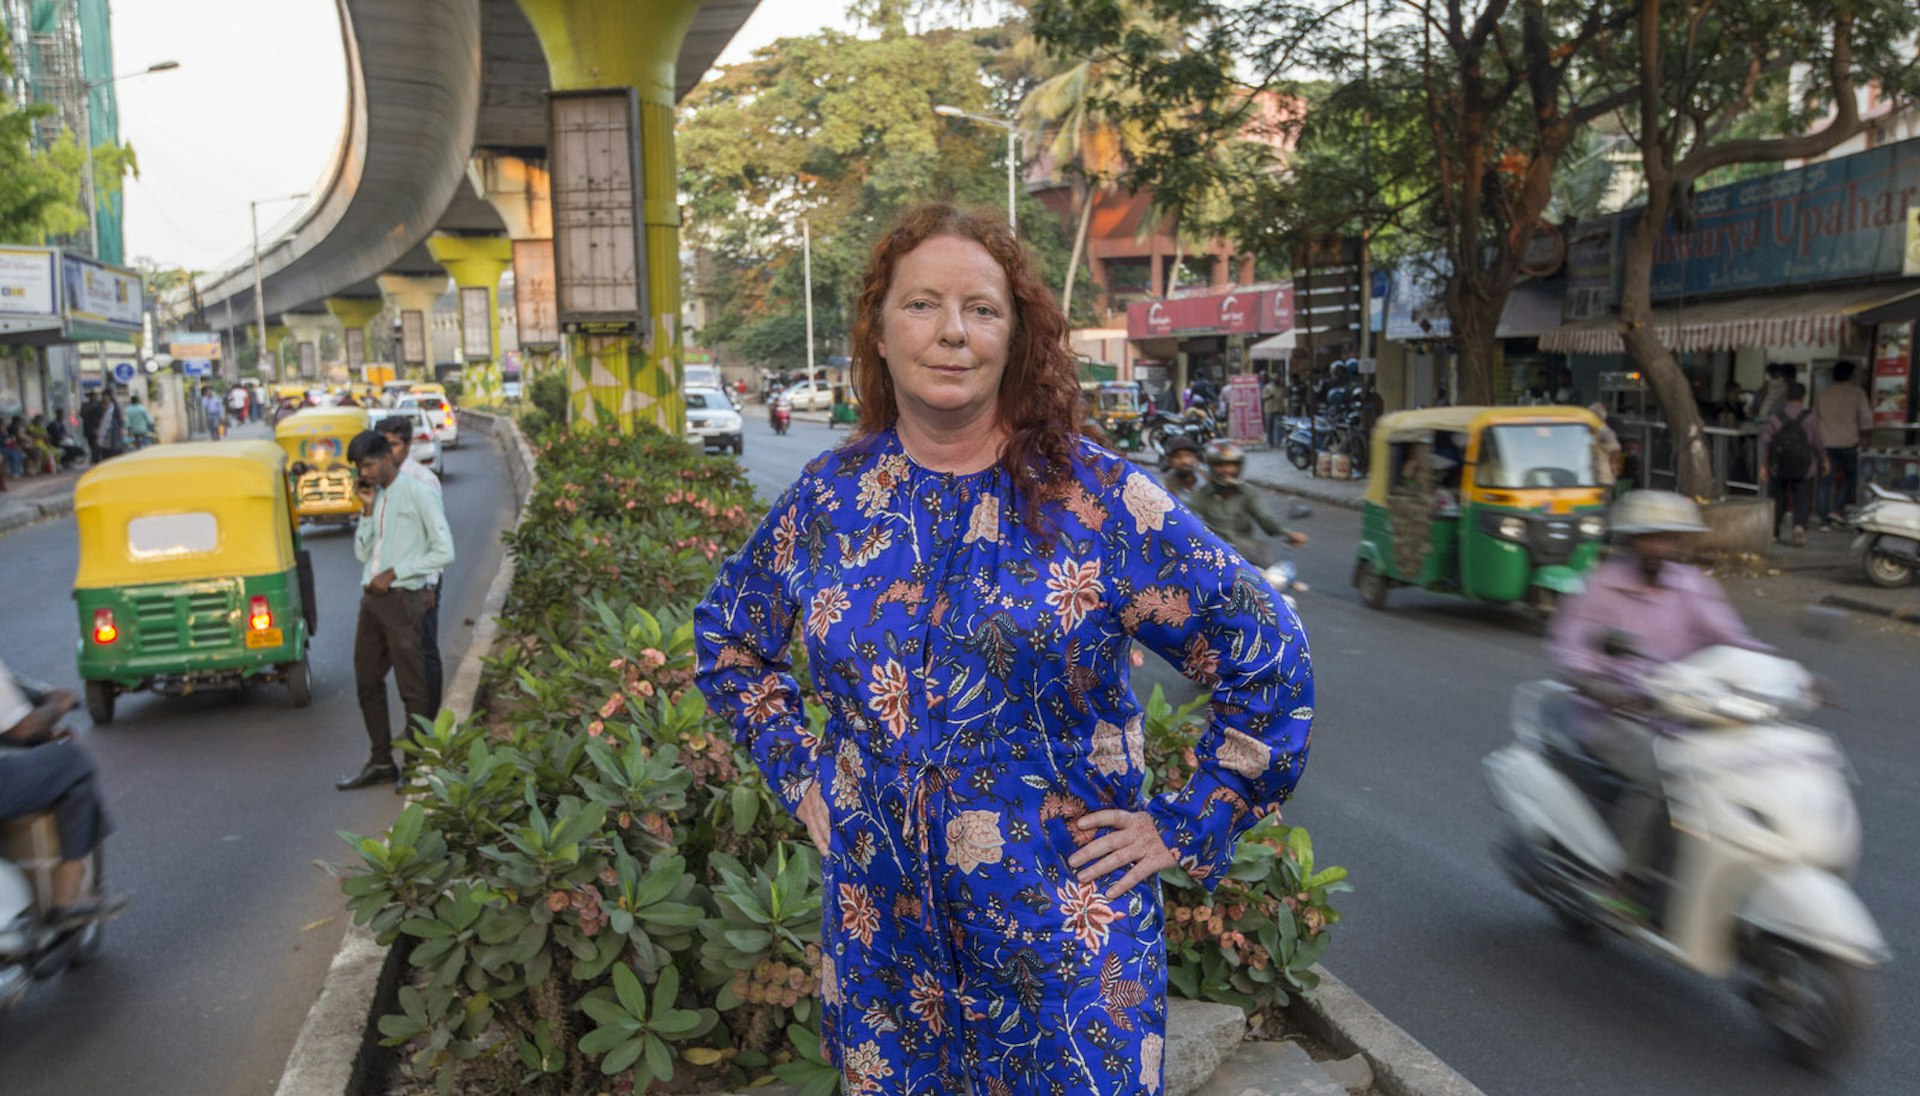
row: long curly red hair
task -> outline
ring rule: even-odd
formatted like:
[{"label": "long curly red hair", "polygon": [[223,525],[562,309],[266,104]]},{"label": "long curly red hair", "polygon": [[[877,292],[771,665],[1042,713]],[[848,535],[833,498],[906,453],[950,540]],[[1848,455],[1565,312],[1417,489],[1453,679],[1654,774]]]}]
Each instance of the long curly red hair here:
[{"label": "long curly red hair", "polygon": [[1023,519],[1030,529],[1045,530],[1042,505],[1073,477],[1077,441],[1082,435],[1081,393],[1068,340],[1069,324],[1051,291],[1040,280],[1025,246],[1014,236],[1003,215],[963,210],[944,203],[926,203],[913,208],[877,244],[864,274],[852,330],[852,379],[860,401],[860,433],[867,439],[895,425],[899,411],[892,377],[879,349],[884,301],[900,260],[932,237],[952,236],[977,242],[991,254],[1007,276],[1013,305],[1013,331],[997,401],[997,417],[1008,436],[999,464],[1012,481]]}]

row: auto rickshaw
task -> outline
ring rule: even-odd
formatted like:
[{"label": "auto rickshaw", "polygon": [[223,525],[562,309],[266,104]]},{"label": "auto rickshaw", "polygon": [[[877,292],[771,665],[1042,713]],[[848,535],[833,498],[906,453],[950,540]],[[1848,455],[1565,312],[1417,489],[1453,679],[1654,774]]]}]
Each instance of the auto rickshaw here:
[{"label": "auto rickshaw", "polygon": [[289,459],[288,475],[292,489],[292,503],[296,520],[354,523],[361,510],[361,502],[355,490],[356,473],[345,457],[351,438],[370,428],[370,414],[364,409],[349,407],[306,408],[276,423],[275,440]]},{"label": "auto rickshaw", "polygon": [[1131,382],[1100,382],[1090,394],[1093,401],[1091,413],[1108,437],[1117,447],[1128,450],[1138,449],[1141,443],[1140,430],[1144,414],[1138,386]]},{"label": "auto rickshaw", "polygon": [[1584,409],[1573,407],[1447,407],[1383,415],[1373,430],[1370,473],[1353,581],[1369,607],[1383,609],[1392,586],[1416,586],[1496,603],[1524,603],[1543,626],[1562,596],[1582,590],[1584,574],[1597,562],[1606,531],[1606,490],[1595,477],[1595,439],[1600,420]]},{"label": "auto rickshaw", "polygon": [[73,498],[80,553],[74,588],[80,630],[77,657],[89,713],[96,725],[111,722],[118,694],[148,688],[170,695],[266,680],[284,682],[296,708],[310,703],[308,645],[317,616],[311,561],[301,547],[289,497],[284,454],[266,441],[188,442],[145,449],[97,466],[78,480]]},{"label": "auto rickshaw", "polygon": [[829,423],[830,427],[855,424],[858,420],[860,404],[857,388],[850,382],[838,382],[832,385],[832,402],[830,410]]}]

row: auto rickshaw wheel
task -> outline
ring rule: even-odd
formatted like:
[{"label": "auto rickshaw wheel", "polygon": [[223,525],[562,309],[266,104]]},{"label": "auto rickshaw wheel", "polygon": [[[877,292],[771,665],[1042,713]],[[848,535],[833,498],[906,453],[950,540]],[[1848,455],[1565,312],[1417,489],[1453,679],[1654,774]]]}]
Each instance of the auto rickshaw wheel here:
[{"label": "auto rickshaw wheel", "polygon": [[1388,584],[1386,577],[1372,563],[1363,561],[1359,566],[1359,572],[1356,583],[1366,605],[1372,610],[1385,610],[1387,603]]},{"label": "auto rickshaw wheel", "polygon": [[298,662],[290,664],[284,669],[284,677],[293,707],[305,709],[311,702],[311,685],[309,661],[306,657]]},{"label": "auto rickshaw wheel", "polygon": [[89,717],[96,726],[102,726],[113,722],[117,689],[111,681],[88,681],[85,688],[86,702]]}]

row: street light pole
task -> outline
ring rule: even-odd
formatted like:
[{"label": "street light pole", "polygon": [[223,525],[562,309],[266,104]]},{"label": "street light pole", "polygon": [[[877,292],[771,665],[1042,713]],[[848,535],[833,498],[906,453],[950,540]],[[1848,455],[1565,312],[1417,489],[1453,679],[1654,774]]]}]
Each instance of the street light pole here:
[{"label": "street light pole", "polygon": [[93,143],[91,133],[91,95],[94,90],[128,78],[178,69],[178,61],[162,61],[143,69],[87,83],[84,88],[86,101],[82,106],[82,139],[85,147],[84,196],[89,223],[90,245],[89,256],[95,259],[99,259],[99,236],[97,220]]},{"label": "street light pole", "polygon": [[[256,370],[260,368],[266,353],[267,331],[266,309],[263,290],[257,217],[257,206],[263,202],[303,200],[307,195],[303,193],[276,198],[250,200],[250,219],[252,231],[252,263],[258,338],[256,353]],[[285,378],[280,363],[276,360],[272,380],[277,383]]]},{"label": "street light pole", "polygon": [[964,119],[978,123],[1003,128],[1007,134],[1007,210],[1010,229],[1017,233],[1017,218],[1015,205],[1017,190],[1018,145],[1019,130],[1013,119],[964,111],[956,107],[942,104],[934,106],[934,112],[940,116]]},{"label": "street light pole", "polygon": [[805,325],[807,368],[807,380],[810,387],[814,381],[815,359],[813,309],[811,290],[810,235],[810,221],[803,217],[803,278],[805,302]]}]

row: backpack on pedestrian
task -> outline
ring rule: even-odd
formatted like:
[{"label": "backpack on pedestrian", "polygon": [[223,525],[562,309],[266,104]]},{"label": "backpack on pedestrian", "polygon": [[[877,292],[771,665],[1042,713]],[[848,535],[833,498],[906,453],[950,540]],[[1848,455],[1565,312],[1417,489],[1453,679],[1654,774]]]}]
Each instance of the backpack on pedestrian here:
[{"label": "backpack on pedestrian", "polygon": [[1804,422],[1814,413],[1808,408],[1795,417],[1788,418],[1784,410],[1776,413],[1777,425],[1769,444],[1766,456],[1769,473],[1775,480],[1792,481],[1804,479],[1812,473],[1816,456]]}]

